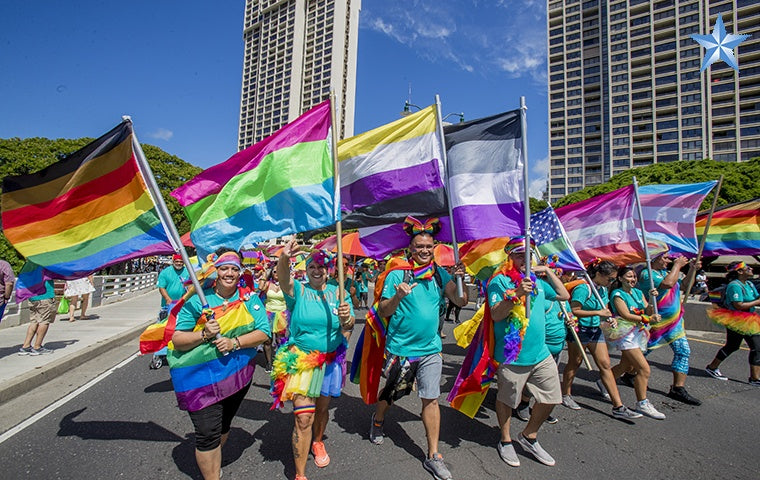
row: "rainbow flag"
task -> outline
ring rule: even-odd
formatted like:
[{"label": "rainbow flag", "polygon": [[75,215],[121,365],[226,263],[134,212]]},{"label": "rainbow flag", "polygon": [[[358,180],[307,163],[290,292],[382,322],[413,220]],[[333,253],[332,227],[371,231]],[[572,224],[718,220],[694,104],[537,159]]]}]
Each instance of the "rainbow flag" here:
[{"label": "rainbow flag", "polygon": [[490,279],[497,267],[503,263],[507,258],[504,248],[510,237],[497,237],[495,238],[469,241],[460,247],[460,259],[470,274],[481,281],[486,281]]},{"label": "rainbow flag", "polygon": [[[707,235],[703,255],[707,257],[725,255],[760,255],[760,198],[721,207],[714,212]],[[697,216],[696,223],[696,234],[701,237],[704,235],[708,214],[704,213]]]},{"label": "rainbow flag", "polygon": [[191,240],[203,256],[223,245],[238,249],[264,240],[332,225],[340,219],[334,184],[334,171],[329,140],[331,134],[330,105],[329,100],[319,104],[259,143],[239,152],[224,162],[208,169],[171,193],[184,208],[191,222]]},{"label": "rainbow flag", "polygon": [[344,213],[342,221],[344,228],[354,228],[388,224],[403,221],[408,214],[419,218],[447,213],[447,207],[444,189],[441,142],[437,133],[435,106],[430,106],[409,116],[339,142],[338,151],[340,175],[341,207]]},{"label": "rainbow flag", "polygon": [[[256,348],[244,348],[231,352],[227,355],[221,354],[213,343],[204,343],[188,351],[183,352],[175,350],[173,343],[169,343],[167,359],[169,363],[171,376],[179,408],[183,410],[196,411],[221,400],[239,391],[251,381],[254,369],[254,362],[257,352]],[[221,329],[221,335],[232,338],[252,332],[256,329],[254,317],[248,312],[243,299],[248,297],[241,290],[240,299],[227,305],[213,308],[217,320]],[[205,314],[198,322],[193,331],[201,330],[206,321]]]},{"label": "rainbow flag", "polygon": [[102,268],[137,257],[174,252],[136,162],[133,146],[132,121],[126,121],[74,153],[36,173],[3,178],[2,209],[3,230],[6,237],[28,261],[18,278],[17,301],[23,300],[44,291],[44,281],[53,278],[70,279],[83,277]]}]

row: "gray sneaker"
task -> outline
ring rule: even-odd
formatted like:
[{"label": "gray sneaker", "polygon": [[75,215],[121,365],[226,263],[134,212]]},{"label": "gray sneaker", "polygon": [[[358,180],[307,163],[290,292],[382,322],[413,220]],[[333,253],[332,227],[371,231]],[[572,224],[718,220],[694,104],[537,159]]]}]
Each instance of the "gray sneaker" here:
[{"label": "gray sneaker", "polygon": [[552,456],[541,447],[538,441],[530,442],[521,432],[517,439],[520,444],[525,450],[527,452],[533,455],[535,459],[547,466],[554,466],[556,462]]},{"label": "gray sneaker", "polygon": [[515,410],[517,418],[525,422],[529,421],[531,413],[530,408],[528,402],[521,402]]},{"label": "gray sneaker", "polygon": [[442,455],[438,453],[434,453],[432,458],[427,458],[423,463],[423,467],[429,472],[433,475],[436,480],[452,480],[452,476],[450,472],[444,463]]},{"label": "gray sneaker", "polygon": [[502,442],[497,442],[497,450],[501,459],[506,463],[512,467],[516,467],[520,466],[520,462],[517,456],[513,445],[511,442],[507,444],[502,444]]},{"label": "gray sneaker", "polygon": [[610,396],[601,380],[596,380],[596,385],[600,393],[600,394],[604,400],[610,400]]},{"label": "gray sneaker", "polygon": [[640,413],[631,410],[627,407],[625,405],[621,405],[620,407],[612,409],[612,413],[614,417],[618,418],[627,419],[634,419],[641,418],[643,415]]},{"label": "gray sneaker", "polygon": [[636,411],[651,418],[661,420],[665,420],[666,416],[655,408],[647,398],[637,403]]},{"label": "gray sneaker", "polygon": [[562,405],[573,410],[581,410],[581,408],[575,401],[571,395],[563,395],[562,398]]},{"label": "gray sneaker", "polygon": [[[53,352],[53,350],[48,349],[43,346],[41,346],[41,347],[37,349],[33,349],[34,352],[36,352],[36,356],[37,355],[54,353]],[[34,355],[35,353],[33,353],[31,354]]]},{"label": "gray sneaker", "polygon": [[23,346],[19,348],[18,355],[27,355],[34,356],[39,355],[39,352],[38,352],[30,346],[31,347],[23,347]]},{"label": "gray sneaker", "polygon": [[370,430],[369,434],[369,438],[370,442],[376,445],[382,444],[384,439],[383,430],[383,422],[376,422],[375,417],[373,412]]}]

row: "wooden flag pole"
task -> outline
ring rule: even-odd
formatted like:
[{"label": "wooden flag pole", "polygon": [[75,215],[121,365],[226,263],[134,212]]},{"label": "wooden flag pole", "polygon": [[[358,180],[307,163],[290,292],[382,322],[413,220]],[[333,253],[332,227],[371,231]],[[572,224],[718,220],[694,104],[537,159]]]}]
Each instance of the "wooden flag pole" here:
[{"label": "wooden flag pole", "polygon": [[558,302],[561,310],[566,320],[565,324],[567,325],[568,330],[570,330],[574,340],[577,344],[581,352],[584,363],[588,369],[588,370],[593,371],[593,368],[590,362],[583,346],[577,333],[573,327],[568,324],[570,316],[562,302]]},{"label": "wooden flag pole", "polygon": [[[335,104],[336,98],[335,91],[331,89],[330,96],[331,126],[331,152],[333,161],[334,173],[334,208],[340,210],[340,184],[339,167],[337,147],[338,141],[337,137]],[[336,221],[337,259],[338,284],[339,292],[339,302],[343,302],[345,298],[345,286],[344,282],[345,274],[343,267],[342,225],[341,220]]]},{"label": "wooden flag pole", "polygon": [[[721,174],[715,191],[713,201],[706,222],[705,228],[699,244],[697,255],[695,260],[695,264],[700,262],[706,241],[707,236],[711,223],[713,215],[717,205],[717,202],[721,188],[723,179],[723,175]],[[682,300],[682,306],[686,303],[692,286],[694,282],[696,273],[696,268],[690,268],[687,277],[686,286]]]}]

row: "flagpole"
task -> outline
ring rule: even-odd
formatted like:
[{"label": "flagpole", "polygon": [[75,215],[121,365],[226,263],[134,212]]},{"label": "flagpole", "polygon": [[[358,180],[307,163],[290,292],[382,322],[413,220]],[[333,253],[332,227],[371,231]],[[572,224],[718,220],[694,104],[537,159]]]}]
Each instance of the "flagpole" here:
[{"label": "flagpole", "polygon": [[[640,200],[637,180],[635,176],[633,176],[634,195],[641,228],[641,238],[646,258],[646,262],[649,275],[650,291],[655,290],[654,279],[652,273],[651,260],[649,252],[644,221],[643,213]],[[653,307],[654,314],[658,314],[657,300],[656,296],[649,295],[650,301]]]},{"label": "flagpole", "polygon": [[[445,184],[445,189],[447,200],[450,223],[451,235],[455,265],[460,262],[458,243],[456,238],[455,225],[453,213],[453,208],[451,198],[450,177],[449,166],[443,129],[441,107],[440,97],[437,93],[435,96],[436,110],[436,119],[437,129],[440,145],[442,161],[444,166]],[[456,279],[457,297],[464,298],[462,278],[456,275]]]},{"label": "flagpole", "polygon": [[[530,227],[529,179],[528,170],[528,159],[527,150],[528,146],[527,137],[527,108],[524,95],[520,99],[521,140],[521,154],[523,162],[524,213],[525,233],[525,274],[529,277],[531,268]],[[528,296],[525,301],[526,317],[530,319],[530,302]]]},{"label": "flagpole", "polygon": [[[593,368],[589,360],[584,347],[579,338],[578,334],[572,326],[566,327],[570,330],[574,340],[578,346],[582,354],[583,360],[588,370],[593,371]],[[567,325],[570,318],[569,314],[564,306],[563,302],[559,301],[558,300],[558,304],[566,320],[565,324]]]},{"label": "flagpole", "polygon": [[[717,205],[717,202],[721,188],[723,179],[722,173],[719,178],[716,190],[715,189],[712,205],[707,218],[704,231],[700,241],[695,263],[695,264],[700,262],[706,241],[707,236],[713,215]],[[690,268],[687,277],[685,292],[682,302],[682,306],[687,302],[688,296],[695,279],[696,272],[696,268]]]},{"label": "flagpole", "polygon": [[[336,119],[335,104],[336,98],[335,91],[331,88],[330,95],[331,133],[331,149],[334,171],[334,209],[340,209],[340,182],[339,167],[337,147],[338,139]],[[339,302],[343,302],[345,298],[344,272],[343,265],[342,228],[342,223],[339,219],[336,223],[337,257],[338,286],[339,290]],[[334,215],[338,212],[334,211]]]},{"label": "flagpole", "polygon": [[[174,246],[182,257],[183,262],[187,269],[189,277],[201,302],[203,310],[209,308],[209,305],[200,284],[185,248],[181,241],[180,236],[175,226],[151,169],[135,133],[132,127],[132,142],[135,155],[136,161],[142,173],[148,189],[153,198],[157,213]],[[121,117],[132,124],[131,118],[128,116]],[[221,338],[221,334],[217,332],[216,339]],[[226,351],[224,355],[229,354]]]}]

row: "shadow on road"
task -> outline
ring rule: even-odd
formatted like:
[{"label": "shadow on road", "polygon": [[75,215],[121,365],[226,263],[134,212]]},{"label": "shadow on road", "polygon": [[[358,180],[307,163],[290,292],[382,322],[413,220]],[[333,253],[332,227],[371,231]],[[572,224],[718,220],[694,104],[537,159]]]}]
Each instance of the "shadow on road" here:
[{"label": "shadow on road", "polygon": [[94,421],[78,421],[74,419],[84,412],[87,408],[83,408],[67,414],[60,420],[57,437],[75,436],[85,440],[95,439],[100,440],[135,440],[151,442],[178,442],[184,440],[173,432],[151,421],[145,422],[115,421],[100,420]]}]

